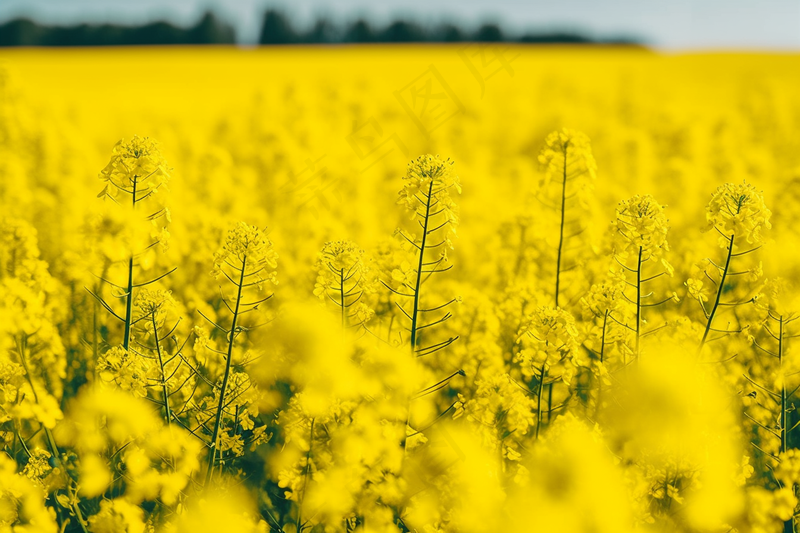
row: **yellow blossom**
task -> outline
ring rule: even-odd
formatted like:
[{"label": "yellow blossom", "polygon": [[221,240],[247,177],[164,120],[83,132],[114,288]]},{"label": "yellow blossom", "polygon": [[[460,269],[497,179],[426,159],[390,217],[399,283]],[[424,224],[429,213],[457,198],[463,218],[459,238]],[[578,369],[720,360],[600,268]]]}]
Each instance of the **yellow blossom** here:
[{"label": "yellow blossom", "polygon": [[137,199],[146,194],[155,194],[161,186],[167,183],[170,177],[169,170],[156,142],[150,138],[135,136],[129,141],[121,140],[113,147],[111,160],[100,174],[100,179],[107,183],[100,195],[105,195],[115,198],[125,197],[122,193],[133,195],[136,190]]},{"label": "yellow blossom", "polygon": [[732,238],[740,245],[745,242],[751,245],[762,245],[765,241],[764,231],[771,228],[770,219],[772,213],[766,206],[763,196],[753,185],[744,182],[740,184],[728,183],[718,187],[712,196],[706,208],[707,230],[716,229],[720,234],[719,245],[726,248]]}]

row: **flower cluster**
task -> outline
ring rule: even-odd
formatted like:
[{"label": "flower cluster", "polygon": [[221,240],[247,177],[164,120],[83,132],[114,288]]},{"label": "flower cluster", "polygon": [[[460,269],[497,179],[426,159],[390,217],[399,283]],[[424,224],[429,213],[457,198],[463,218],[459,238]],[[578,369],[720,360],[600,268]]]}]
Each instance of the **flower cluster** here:
[{"label": "flower cluster", "polygon": [[326,276],[328,274],[345,273],[348,277],[352,274],[359,274],[366,268],[365,262],[365,252],[354,243],[350,241],[331,241],[324,244],[318,255],[316,266],[318,276],[314,291],[315,295],[320,296],[324,289],[330,288],[334,281]]},{"label": "flower cluster", "polygon": [[112,500],[102,500],[100,503],[100,510],[88,519],[91,532],[102,533],[112,533],[123,531],[130,533],[141,532],[145,532],[144,514],[143,510],[137,505],[130,502],[123,498],[119,498]]},{"label": "flower cluster", "polygon": [[167,184],[170,178],[170,171],[156,141],[146,137],[135,136],[129,141],[121,140],[113,147],[111,159],[107,165],[100,173],[100,179],[106,183],[105,188],[98,196],[106,196],[121,200],[125,194],[132,196],[136,202],[148,195],[156,194],[160,187]]},{"label": "flower cluster", "polygon": [[[480,109],[434,121],[442,102],[403,89],[395,93],[434,136],[415,137],[407,117],[356,61],[347,83],[309,84],[306,50],[256,76],[236,50],[188,58],[177,71],[169,59],[184,53],[150,54],[147,79],[180,78],[180,69],[212,73],[221,60],[246,97],[233,108],[214,96],[215,84],[195,83],[192,99],[175,98],[171,81],[160,98],[128,98],[122,107],[85,99],[95,74],[120,67],[88,50],[58,55],[77,80],[53,91],[44,50],[14,59],[33,78],[20,86],[0,68],[0,507],[1,533],[204,533],[208,531],[318,533],[554,531],[627,533],[648,531],[773,533],[798,529],[800,364],[797,297],[800,192],[800,94],[791,82],[789,58],[724,57],[725,63],[769,74],[769,83],[734,86],[736,76],[705,84],[703,68],[693,69],[692,91],[671,90],[686,81],[686,59],[653,62],[653,55],[598,51],[600,62],[519,48],[521,61],[538,65],[485,87],[503,92]],[[144,115],[166,136],[163,146],[140,136],[117,143],[104,170],[87,168],[120,125],[141,123]],[[372,115],[378,122],[338,143],[330,135]],[[417,75],[396,61],[386,79],[398,88]],[[131,76],[103,76],[104,88],[115,95]],[[551,132],[554,121],[580,122],[593,137],[570,129]],[[408,157],[412,150],[449,150],[460,166],[443,156]],[[453,84],[475,83],[469,68],[449,71]],[[707,208],[707,183],[724,183]],[[695,301],[667,306],[677,290]],[[548,102],[546,113],[533,113],[532,101]],[[755,175],[763,192],[740,182]],[[457,251],[450,252],[457,232],[465,234]],[[715,227],[703,240],[698,222]],[[468,173],[470,194],[457,196]],[[181,199],[167,209],[169,190]],[[696,68],[715,61],[690,58]],[[275,285],[279,252],[282,284]],[[774,216],[763,205],[775,197]]]},{"label": "flower cluster", "polygon": [[133,396],[142,398],[147,396],[149,383],[148,378],[152,365],[146,358],[134,351],[129,351],[121,346],[113,346],[102,354],[97,363],[97,372],[101,379],[108,383],[112,383],[121,389],[130,392]]},{"label": "flower cluster", "polygon": [[54,509],[45,506],[45,494],[40,484],[30,478],[27,472],[16,473],[16,463],[5,453],[0,453],[0,503],[0,530],[11,532],[21,532],[50,533],[58,531]]},{"label": "flower cluster", "polygon": [[403,187],[399,194],[398,204],[404,206],[412,215],[412,219],[418,220],[424,225],[424,231],[431,233],[436,230],[452,249],[451,238],[455,236],[459,221],[458,208],[452,198],[452,190],[461,195],[460,180],[454,169],[454,162],[449,159],[443,159],[437,155],[423,155],[408,164],[405,176],[403,176]]},{"label": "flower cluster", "polygon": [[765,205],[763,194],[756,189],[754,185],[744,182],[740,184],[727,183],[717,188],[714,192],[706,208],[707,230],[716,229],[720,234],[720,243],[721,247],[727,247],[732,239],[736,239],[740,244],[743,240],[751,245],[762,245],[765,241],[764,231],[771,228],[770,218],[772,213]]},{"label": "flower cluster", "polygon": [[800,310],[800,301],[792,283],[788,279],[780,278],[771,278],[765,281],[756,300],[756,305],[761,309],[770,312],[773,317],[783,317],[784,320],[791,320]]},{"label": "flower cluster", "polygon": [[658,257],[668,250],[667,235],[669,228],[669,222],[664,212],[664,208],[650,195],[636,195],[629,199],[620,202],[616,210],[616,218],[611,224],[614,252],[620,256],[634,255],[638,254],[640,250],[649,257]]},{"label": "flower cluster", "polygon": [[536,423],[535,410],[535,403],[512,377],[507,374],[498,374],[477,380],[476,387],[469,400],[461,394],[455,407],[453,417],[458,418],[464,415],[475,424],[476,430],[481,433],[483,441],[493,447],[499,447],[503,442],[503,436],[507,431],[525,436]]},{"label": "flower cluster", "polygon": [[23,470],[23,474],[30,479],[39,483],[42,483],[45,478],[52,472],[53,468],[50,464],[51,453],[45,450],[39,448],[35,448],[31,452],[27,462]]},{"label": "flower cluster", "polygon": [[583,200],[591,191],[596,179],[597,165],[591,149],[590,137],[581,132],[565,128],[549,134],[545,140],[545,144],[538,157],[538,161],[545,171],[541,186],[544,187],[551,183],[562,183],[566,180],[578,179],[578,196]]},{"label": "flower cluster", "polygon": [[137,311],[134,319],[136,323],[141,323],[143,328],[152,333],[154,328],[157,332],[164,324],[169,312],[176,307],[176,303],[172,295],[171,291],[163,290],[143,289],[136,294],[133,304]]},{"label": "flower cluster", "polygon": [[517,355],[516,360],[520,365],[522,373],[527,379],[549,373],[552,377],[554,367],[559,370],[558,376],[566,383],[570,382],[575,371],[578,360],[578,332],[575,321],[570,313],[560,308],[541,306],[525,318],[518,335],[518,342],[522,344],[522,349]]},{"label": "flower cluster", "polygon": [[370,267],[370,261],[363,250],[351,241],[331,241],[324,244],[317,257],[315,268],[317,274],[313,294],[326,302],[332,302],[340,308],[345,325],[349,322],[362,325],[369,321],[374,313],[367,303],[365,296],[375,291],[374,271]]},{"label": "flower cluster", "polygon": [[[223,403],[224,407],[223,418],[223,429],[218,436],[219,440],[218,446],[221,452],[231,451],[234,456],[240,456],[244,454],[245,438],[244,432],[251,432],[255,429],[254,417],[258,417],[258,408],[261,395],[257,386],[246,372],[231,372],[226,387]],[[202,402],[209,406],[218,405],[222,388],[222,377],[214,388],[211,396]],[[205,426],[213,426],[213,419],[216,414],[212,409],[198,414],[198,420]],[[265,431],[263,425],[259,432]]]},{"label": "flower cluster", "polygon": [[623,288],[620,284],[612,283],[603,283],[593,285],[588,292],[580,301],[582,309],[586,318],[604,316],[606,312],[621,312],[625,307],[625,301],[623,295]]},{"label": "flower cluster", "polygon": [[277,284],[277,277],[276,272],[278,255],[264,231],[255,226],[249,225],[243,222],[238,222],[232,226],[225,237],[224,245],[214,254],[214,269],[211,274],[218,278],[223,275],[230,277],[224,269],[227,266],[237,271],[242,278],[247,277],[247,283],[262,287],[263,283]]}]

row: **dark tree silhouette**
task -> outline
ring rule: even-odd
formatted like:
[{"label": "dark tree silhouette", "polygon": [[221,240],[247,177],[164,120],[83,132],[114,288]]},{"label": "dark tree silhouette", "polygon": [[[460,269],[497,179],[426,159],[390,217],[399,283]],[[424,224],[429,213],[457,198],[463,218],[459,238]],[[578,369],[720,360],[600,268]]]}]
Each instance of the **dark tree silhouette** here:
[{"label": "dark tree silhouette", "polygon": [[442,42],[461,42],[467,40],[467,35],[462,29],[452,24],[446,23],[434,28],[433,35],[435,41]]},{"label": "dark tree silhouette", "polygon": [[[501,42],[635,45],[635,40],[627,38],[596,40],[579,33],[562,31],[530,32],[513,36],[504,32],[497,23],[486,23],[473,30],[468,30],[451,23],[428,25],[409,20],[397,19],[383,26],[375,26],[362,17],[339,26],[325,17],[318,18],[312,26],[305,30],[297,30],[286,13],[276,10],[269,10],[264,13],[259,41],[263,45],[356,43],[399,43],[422,42],[449,43],[470,41],[490,43]],[[138,26],[126,26],[109,24],[95,25],[53,26],[41,25],[32,20],[21,18],[0,24],[0,46],[63,46],[236,44],[236,35],[234,29],[211,12],[206,12],[194,26],[182,28],[162,20]]]},{"label": "dark tree silhouette", "polygon": [[236,42],[235,30],[211,12],[206,12],[197,24],[189,28],[181,28],[166,22],[155,22],[139,26],[124,26],[108,24],[96,25],[83,24],[72,26],[43,26],[27,19],[15,19],[0,26],[0,46],[62,46],[145,45],[212,44],[232,44]]},{"label": "dark tree silhouette", "polygon": [[378,33],[378,42],[394,42],[398,43],[411,42],[421,42],[427,40],[424,30],[418,25],[407,21],[399,20],[392,23]]},{"label": "dark tree silhouette", "polygon": [[321,44],[338,42],[340,38],[336,27],[331,22],[326,19],[318,19],[307,34],[305,36],[307,42],[311,44]]},{"label": "dark tree silhouette", "polygon": [[479,27],[477,31],[475,32],[473,40],[477,42],[500,42],[504,41],[503,33],[499,26],[493,23],[491,24],[485,24]]},{"label": "dark tree silhouette", "polygon": [[189,36],[190,44],[223,43],[234,43],[236,40],[235,32],[232,27],[223,23],[211,12],[206,12],[198,24],[189,30]]},{"label": "dark tree silhouette", "polygon": [[28,19],[15,19],[0,26],[0,46],[35,46],[40,44],[46,31],[43,27]]},{"label": "dark tree silhouette", "polygon": [[344,38],[344,42],[353,43],[368,43],[375,42],[375,35],[369,23],[363,19],[359,19],[349,26],[345,32]]},{"label": "dark tree silhouette", "polygon": [[287,17],[281,12],[273,10],[268,10],[264,16],[259,42],[262,44],[291,44],[300,41],[297,34],[293,29]]},{"label": "dark tree silhouette", "polygon": [[527,33],[521,36],[519,40],[524,43],[538,43],[542,44],[551,43],[573,43],[577,44],[594,42],[593,40],[585,36],[573,33],[565,32],[554,32],[552,33],[541,33],[539,34]]}]

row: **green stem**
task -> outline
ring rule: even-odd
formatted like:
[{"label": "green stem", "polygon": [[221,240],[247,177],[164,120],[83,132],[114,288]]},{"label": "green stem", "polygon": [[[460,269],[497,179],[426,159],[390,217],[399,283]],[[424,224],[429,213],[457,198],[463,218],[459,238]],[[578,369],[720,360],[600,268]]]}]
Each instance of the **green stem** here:
[{"label": "green stem", "polygon": [[72,509],[76,516],[76,518],[83,532],[84,533],[89,533],[86,527],[85,523],[85,519],[84,519],[78,503],[70,504]]},{"label": "green stem", "polygon": [[[99,359],[98,318],[99,304],[96,298],[93,298],[93,314],[92,318],[93,322],[92,327],[92,348],[93,352],[92,365],[92,373],[94,382],[98,381],[97,362]],[[95,286],[95,293],[100,294],[99,288],[100,284],[98,282]]]},{"label": "green stem", "polygon": [[600,356],[600,360],[601,364],[604,363],[604,355],[605,341],[607,325],[607,322],[610,311],[607,309],[604,315],[604,319],[602,328],[601,343]]},{"label": "green stem", "polygon": [[340,271],[340,297],[341,317],[342,329],[346,331],[347,324],[347,320],[345,300],[344,274],[343,267]]},{"label": "green stem", "polygon": [[734,239],[735,235],[731,234],[730,239],[727,257],[725,266],[721,276],[717,291],[714,305],[709,315],[707,323],[698,351],[698,353],[702,350],[707,340],[708,335],[711,329],[714,318],[718,309],[722,292],[723,292],[725,280],[728,273],[731,261],[734,244]]},{"label": "green stem", "polygon": [[[411,335],[410,342],[412,355],[414,356],[418,341],[417,327],[420,291],[422,277],[422,273],[427,236],[427,230],[430,216],[431,198],[434,179],[431,179],[427,195],[426,208],[422,237],[419,253],[419,257],[414,295],[413,310],[411,316]],[[410,419],[410,400],[407,408],[405,425],[403,431],[401,446],[405,455],[407,443],[407,430]]]},{"label": "green stem", "polygon": [[783,317],[782,314],[779,318],[778,356],[779,360],[779,370],[782,380],[780,395],[781,399],[780,428],[780,436],[781,442],[780,449],[780,453],[785,453],[788,448],[788,443],[787,422],[786,418],[787,412],[787,394],[785,380],[783,377],[783,349],[784,327]]},{"label": "green stem", "polygon": [[297,532],[300,533],[302,530],[302,508],[305,495],[307,490],[307,486],[310,473],[310,457],[312,452],[314,425],[315,419],[311,417],[309,448],[306,455],[306,462],[304,474],[304,481],[303,488],[298,503],[298,509]]},{"label": "green stem", "polygon": [[[27,361],[24,355],[24,349],[21,342],[18,339],[17,346],[19,355],[28,381],[30,385],[34,400],[38,404],[39,402],[38,395],[36,391],[32,377],[28,367]],[[53,457],[57,464],[64,464],[53,435],[49,428],[42,424],[46,437],[47,443]],[[70,497],[70,507],[75,515],[78,522],[82,529],[83,533],[88,533],[79,505],[79,501],[73,504]],[[63,473],[68,483],[70,480],[64,468]]]},{"label": "green stem", "polygon": [[[604,364],[604,355],[605,343],[607,324],[609,313],[608,309],[605,311],[602,329],[601,341],[600,354],[600,360],[601,368]],[[603,378],[601,377],[598,383],[597,410],[596,410],[598,414],[601,409],[601,405],[603,393]]]},{"label": "green stem", "polygon": [[557,256],[556,284],[555,289],[555,306],[559,307],[560,277],[563,245],[564,241],[565,208],[566,200],[567,172],[567,160],[568,146],[569,142],[567,141],[564,145],[564,159],[562,183],[560,220],[559,241]]},{"label": "green stem", "polygon": [[641,295],[642,283],[641,279],[642,263],[642,255],[643,251],[640,245],[638,254],[636,274],[637,275],[636,288],[637,292],[636,301],[636,328],[635,351],[635,362],[638,362],[640,351],[641,325],[642,317]]},{"label": "green stem", "polygon": [[[128,277],[126,297],[126,310],[124,332],[123,346],[126,351],[129,349],[132,320],[132,311],[133,297],[132,293],[133,289],[133,276],[134,258],[132,250],[128,265]],[[135,175],[133,179],[132,202],[133,209],[136,204],[137,180]]]},{"label": "green stem", "polygon": [[[783,375],[784,326],[784,322],[783,315],[779,315],[779,322],[778,349],[779,366],[779,370],[782,380],[780,394],[781,407],[780,418],[780,453],[783,454],[788,450],[787,407],[788,400],[785,379]],[[783,533],[794,533],[794,518],[792,517],[784,522]]]},{"label": "green stem", "polygon": [[206,487],[212,478],[214,464],[224,405],[225,394],[230,374],[232,362],[232,356],[242,293],[246,268],[246,254],[242,259],[242,267],[237,291],[237,295],[235,307],[233,314],[231,329],[230,329],[225,371],[223,377],[212,436],[208,459],[205,481]]},{"label": "green stem", "polygon": [[156,321],[156,313],[153,311],[152,316],[153,331],[161,376],[163,396],[167,426],[171,425],[171,419],[172,417],[169,402],[169,396],[161,350],[160,347],[159,335]]},{"label": "green stem", "polygon": [[431,179],[427,195],[426,208],[422,237],[419,254],[419,258],[416,283],[414,294],[414,298],[411,329],[411,349],[413,353],[417,346],[417,326],[419,302],[420,290],[424,258],[424,253],[426,245],[427,231],[430,215],[431,197],[434,180]]},{"label": "green stem", "polygon": [[539,379],[539,384],[537,398],[537,423],[535,431],[535,440],[538,440],[541,426],[542,422],[542,410],[541,406],[542,402],[542,394],[544,386],[544,382],[546,373],[545,367],[545,363],[542,363]]},{"label": "green stem", "polygon": [[525,246],[525,240],[527,227],[521,225],[520,232],[520,240],[514,272],[514,278],[517,278],[519,275],[523,261]]}]

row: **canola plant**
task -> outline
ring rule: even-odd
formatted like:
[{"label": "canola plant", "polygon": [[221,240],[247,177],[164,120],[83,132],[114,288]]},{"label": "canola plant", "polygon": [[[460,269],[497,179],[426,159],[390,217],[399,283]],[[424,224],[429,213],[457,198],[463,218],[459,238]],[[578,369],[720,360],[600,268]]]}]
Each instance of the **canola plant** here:
[{"label": "canola plant", "polygon": [[464,46],[304,47],[265,50],[203,49],[14,50],[0,54],[0,532],[281,532],[795,532],[800,478],[800,359],[797,355],[800,185],[800,75],[794,56],[722,53],[673,56],[632,49],[469,44]]}]

